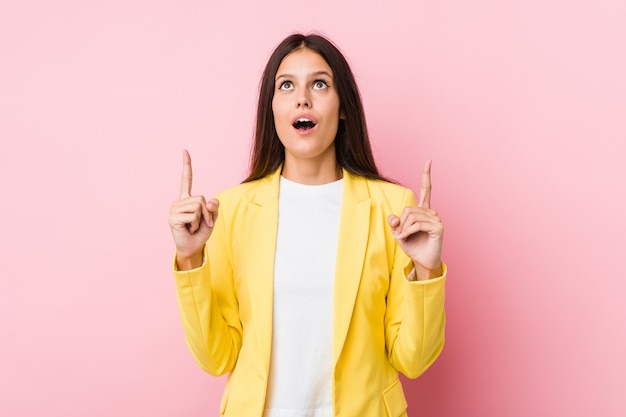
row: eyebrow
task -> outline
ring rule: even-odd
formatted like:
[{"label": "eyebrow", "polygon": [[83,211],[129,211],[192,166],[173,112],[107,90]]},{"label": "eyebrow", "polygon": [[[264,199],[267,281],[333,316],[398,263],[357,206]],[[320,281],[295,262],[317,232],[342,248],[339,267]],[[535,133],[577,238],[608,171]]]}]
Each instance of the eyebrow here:
[{"label": "eyebrow", "polygon": [[[322,70],[307,74],[307,76],[312,77],[313,77],[321,75],[325,75],[331,79],[333,79],[332,75],[326,71]],[[276,76],[275,81],[276,81],[282,78],[295,78],[295,76],[291,74],[281,74]]]}]

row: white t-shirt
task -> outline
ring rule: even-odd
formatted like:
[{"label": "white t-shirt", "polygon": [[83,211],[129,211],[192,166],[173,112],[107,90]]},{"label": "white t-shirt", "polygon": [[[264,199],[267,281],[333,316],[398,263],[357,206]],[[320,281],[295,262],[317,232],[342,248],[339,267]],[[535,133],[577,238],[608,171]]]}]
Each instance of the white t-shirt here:
[{"label": "white t-shirt", "polygon": [[264,417],[332,417],[332,361],[333,299],[336,258],[343,180],[323,185],[304,185],[280,178],[278,221],[274,274],[273,329],[271,363]]}]

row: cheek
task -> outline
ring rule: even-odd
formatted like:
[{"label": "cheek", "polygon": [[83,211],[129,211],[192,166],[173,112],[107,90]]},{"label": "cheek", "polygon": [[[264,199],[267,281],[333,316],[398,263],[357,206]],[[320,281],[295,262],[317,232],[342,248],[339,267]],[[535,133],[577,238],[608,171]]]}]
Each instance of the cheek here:
[{"label": "cheek", "polygon": [[288,117],[288,113],[285,108],[285,104],[280,101],[281,100],[273,100],[272,103],[272,108],[273,116],[275,121],[281,121],[287,118]]},{"label": "cheek", "polygon": [[291,123],[288,119],[288,114],[285,112],[284,105],[281,105],[280,101],[273,100],[272,105],[273,121],[276,132],[280,141],[282,142],[284,137],[289,134],[289,128],[291,127]]},{"label": "cheek", "polygon": [[340,101],[338,97],[334,97],[333,101],[332,99],[332,103],[333,113],[338,116],[336,117],[339,119],[343,118],[344,116],[341,110],[341,106]]}]

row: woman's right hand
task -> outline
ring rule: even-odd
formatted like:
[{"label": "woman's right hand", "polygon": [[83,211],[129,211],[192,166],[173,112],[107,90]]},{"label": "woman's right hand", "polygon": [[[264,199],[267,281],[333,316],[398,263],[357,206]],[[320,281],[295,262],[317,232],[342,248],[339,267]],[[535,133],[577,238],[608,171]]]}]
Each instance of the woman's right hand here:
[{"label": "woman's right hand", "polygon": [[173,202],[170,210],[169,219],[170,227],[176,248],[176,262],[179,270],[188,270],[201,266],[204,246],[211,234],[217,218],[219,202],[214,198],[206,201],[204,196],[191,196],[192,180],[192,170],[190,154],[183,149],[183,168],[180,194],[179,199]]}]

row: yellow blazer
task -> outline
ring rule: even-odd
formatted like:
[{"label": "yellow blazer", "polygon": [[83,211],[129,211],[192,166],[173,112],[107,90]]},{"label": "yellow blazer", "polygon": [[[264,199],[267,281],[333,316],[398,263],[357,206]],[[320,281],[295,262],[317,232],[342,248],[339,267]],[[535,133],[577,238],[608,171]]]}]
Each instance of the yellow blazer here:
[{"label": "yellow blazer", "polygon": [[[445,320],[444,306],[445,270],[442,277],[420,282],[410,282],[405,279],[413,264],[399,247],[387,223],[387,215],[400,214],[404,206],[415,205],[415,196],[411,190],[387,182],[364,179],[344,171],[344,180],[334,289],[333,350],[333,384],[332,388],[334,416],[359,417],[406,416],[407,405],[397,371],[411,378],[419,376],[434,362],[443,348]],[[205,248],[205,262],[202,267],[189,271],[175,271],[179,308],[188,346],[199,365],[213,375],[229,374],[220,407],[220,416],[261,417],[263,413],[269,373],[273,315],[273,270],[278,214],[279,171],[262,179],[239,185],[219,194],[219,216],[212,235]]]}]

